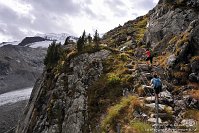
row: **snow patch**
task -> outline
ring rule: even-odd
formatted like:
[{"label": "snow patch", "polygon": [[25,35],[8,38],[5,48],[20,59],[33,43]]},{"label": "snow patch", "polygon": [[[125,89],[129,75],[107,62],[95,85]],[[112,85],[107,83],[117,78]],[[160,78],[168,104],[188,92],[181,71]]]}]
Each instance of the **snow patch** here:
[{"label": "snow patch", "polygon": [[1,94],[0,97],[0,106],[7,104],[13,103],[17,103],[16,102],[25,100],[29,99],[31,93],[33,88],[32,87],[30,88],[23,89],[21,90],[13,91]]},{"label": "snow patch", "polygon": [[28,45],[29,47],[34,48],[38,48],[39,47],[44,48],[48,48],[49,46],[53,41],[40,41],[42,42],[37,42],[29,44]]}]

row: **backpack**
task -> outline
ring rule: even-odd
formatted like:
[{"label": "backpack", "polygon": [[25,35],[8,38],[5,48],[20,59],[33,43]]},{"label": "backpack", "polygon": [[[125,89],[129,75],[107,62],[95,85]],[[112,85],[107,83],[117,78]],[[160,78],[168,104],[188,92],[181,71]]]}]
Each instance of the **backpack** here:
[{"label": "backpack", "polygon": [[157,88],[162,87],[162,84],[160,79],[158,78],[153,78],[152,82],[154,86],[154,88]]}]

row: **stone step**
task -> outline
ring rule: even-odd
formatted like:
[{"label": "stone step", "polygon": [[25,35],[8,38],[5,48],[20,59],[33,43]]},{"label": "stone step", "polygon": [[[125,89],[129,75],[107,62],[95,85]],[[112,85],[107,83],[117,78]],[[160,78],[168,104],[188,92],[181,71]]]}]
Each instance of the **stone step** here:
[{"label": "stone step", "polygon": [[[161,97],[161,95],[158,99],[158,103],[160,104],[164,104],[167,105],[172,104],[173,100],[169,98]],[[144,100],[146,103],[155,103],[155,96],[150,97],[152,96],[148,97],[145,97]]]},{"label": "stone step", "polygon": [[151,96],[153,97],[146,97],[144,100],[148,103],[154,103],[155,101],[155,96]]},{"label": "stone step", "polygon": [[124,73],[131,74],[137,70],[135,69],[128,69],[124,71],[126,72]]},{"label": "stone step", "polygon": [[150,69],[150,67],[146,64],[138,64],[137,68],[138,66],[137,70],[138,68],[138,70],[143,72],[144,71],[149,71]]},{"label": "stone step", "polygon": [[142,88],[145,89],[151,89],[152,91],[153,87],[145,85],[142,85]]},{"label": "stone step", "polygon": [[133,69],[135,67],[131,64],[128,64],[124,66],[128,68],[130,69]]},{"label": "stone step", "polygon": [[140,100],[144,100],[146,98],[144,97],[139,97]]},{"label": "stone step", "polygon": [[[149,118],[147,121],[152,123],[156,123],[156,118]],[[158,122],[161,123],[162,123],[162,122],[161,118],[158,118]]]},{"label": "stone step", "polygon": [[[168,106],[163,104],[158,104],[158,108],[161,112],[162,111],[167,107],[170,108],[172,108]],[[145,106],[150,108],[155,109],[155,103],[151,103],[149,104],[145,104]]]},{"label": "stone step", "polygon": [[[164,118],[169,116],[168,115],[167,113],[166,113],[158,113],[158,117]],[[157,114],[154,114],[154,116],[155,118]]]},{"label": "stone step", "polygon": [[141,75],[148,80],[151,80],[153,77],[151,73],[147,72],[141,72]]}]

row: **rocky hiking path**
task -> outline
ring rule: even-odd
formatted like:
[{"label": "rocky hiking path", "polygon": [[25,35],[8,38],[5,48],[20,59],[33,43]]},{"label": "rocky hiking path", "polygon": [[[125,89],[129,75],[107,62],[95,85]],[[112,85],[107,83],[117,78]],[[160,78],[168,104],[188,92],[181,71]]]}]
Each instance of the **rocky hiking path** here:
[{"label": "rocky hiking path", "polygon": [[[150,109],[146,111],[138,110],[134,112],[134,119],[137,119],[142,121],[148,123],[152,124],[155,132],[157,110],[156,105],[158,105],[158,119],[160,132],[165,133],[178,133],[183,131],[190,132],[195,131],[196,129],[197,124],[195,120],[191,119],[183,119],[183,112],[185,108],[185,106],[193,106],[198,103],[192,99],[190,103],[189,99],[190,100],[188,95],[184,94],[183,90],[176,95],[174,91],[169,89],[169,85],[170,85],[167,81],[168,76],[167,73],[169,72],[162,67],[155,64],[158,64],[158,60],[156,59],[155,58],[154,65],[150,66],[151,65],[146,64],[146,61],[139,60],[138,58],[131,56],[132,61],[128,63],[125,67],[128,69],[128,73],[130,74],[137,79],[140,84],[142,84],[142,89],[143,93],[141,94],[137,94],[134,89],[132,93],[130,94],[138,96],[140,101],[144,102],[146,108]],[[158,104],[156,104],[155,96],[154,93],[153,89],[147,87],[145,87],[150,85],[150,80],[151,80],[153,76],[153,72],[156,72],[160,78],[163,84],[163,90],[159,95]],[[124,95],[127,95],[131,93],[129,93],[124,93]],[[195,105],[196,108],[198,106],[196,105]]]}]

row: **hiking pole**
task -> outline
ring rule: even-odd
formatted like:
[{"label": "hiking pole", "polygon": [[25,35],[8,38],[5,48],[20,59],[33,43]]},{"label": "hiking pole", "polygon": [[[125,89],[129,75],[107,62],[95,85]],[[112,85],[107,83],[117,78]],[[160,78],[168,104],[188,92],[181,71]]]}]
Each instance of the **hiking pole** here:
[{"label": "hiking pole", "polygon": [[159,133],[159,127],[158,114],[158,95],[156,93],[155,99],[156,113],[156,128],[155,126],[156,130],[155,128],[155,133]]},{"label": "hiking pole", "polygon": [[118,122],[116,128],[117,129],[117,133],[120,133],[120,124]]}]

